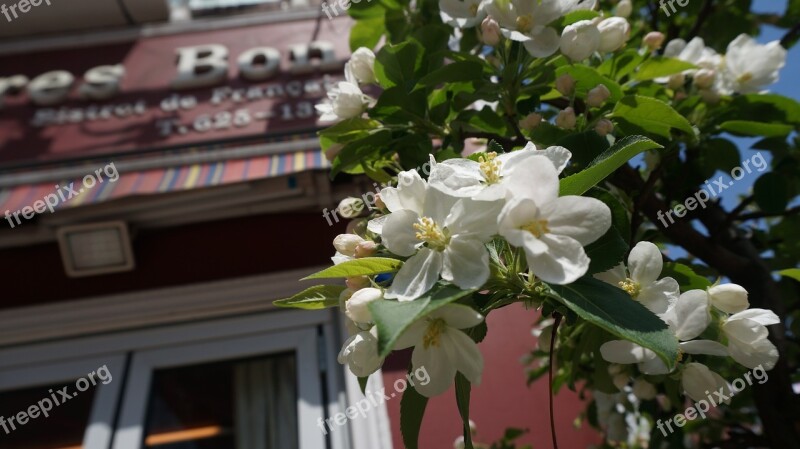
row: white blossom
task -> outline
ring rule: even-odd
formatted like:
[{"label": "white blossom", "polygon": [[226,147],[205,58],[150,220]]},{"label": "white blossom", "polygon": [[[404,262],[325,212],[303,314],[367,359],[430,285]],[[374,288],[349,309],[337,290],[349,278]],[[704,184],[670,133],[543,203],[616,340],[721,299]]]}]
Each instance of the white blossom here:
[{"label": "white blossom", "polygon": [[622,47],[627,41],[630,36],[631,26],[625,18],[621,17],[610,17],[600,22],[597,26],[600,33],[600,40],[598,50],[605,53],[615,51]]},{"label": "white blossom", "polygon": [[346,301],[345,310],[346,316],[356,323],[368,323],[373,321],[371,312],[368,307],[373,302],[383,300],[383,293],[380,289],[374,288],[362,288],[357,291]]},{"label": "white blossom", "polygon": [[353,118],[361,115],[371,103],[371,99],[362,92],[358,85],[347,81],[343,81],[338,83],[337,87],[331,89],[328,93],[329,101],[315,106],[318,111],[322,113],[320,120],[325,121],[329,121]]},{"label": "white blossom", "polygon": [[663,267],[662,255],[657,246],[652,243],[643,241],[638,243],[632,250],[628,258],[628,274],[622,264],[607,272],[596,274],[596,278],[621,288],[655,314],[663,314],[673,305],[680,295],[679,285],[677,281],[669,276],[659,280]]},{"label": "white blossom", "polygon": [[383,363],[383,359],[379,356],[378,347],[377,327],[373,327],[368,331],[361,331],[353,335],[344,343],[343,347],[338,355],[337,359],[340,364],[346,364],[352,373],[358,377],[366,377],[378,370]]},{"label": "white blossom", "polygon": [[425,368],[429,374],[430,381],[427,385],[418,384],[414,387],[422,396],[431,397],[444,393],[451,385],[457,372],[461,372],[472,385],[480,385],[483,368],[483,358],[476,344],[462,329],[471,328],[483,322],[483,316],[468,306],[457,304],[448,304],[434,311],[411,325],[400,337],[395,346],[396,350],[414,347],[412,355],[412,370]]},{"label": "white blossom", "polygon": [[345,65],[345,74],[346,80],[354,84],[370,84],[376,82],[374,71],[375,55],[371,50],[365,47],[360,47],[352,54],[350,59]]},{"label": "white blossom", "polygon": [[486,12],[482,0],[439,0],[439,7],[443,17],[443,21],[455,27],[464,28],[473,27],[480,23],[486,16]]},{"label": "white blossom", "polygon": [[722,330],[728,339],[728,350],[732,358],[744,366],[753,369],[760,365],[766,370],[772,370],[779,356],[777,348],[768,339],[767,325],[777,324],[781,321],[774,312],[763,309],[749,309],[737,313],[723,320]]},{"label": "white blossom", "polygon": [[781,46],[779,41],[774,41],[764,45],[758,43],[748,35],[742,34],[735,39],[728,45],[722,68],[723,72],[721,93],[754,93],[763,92],[766,87],[778,81],[780,71],[784,66],[786,62],[787,51]]},{"label": "white blossom", "polygon": [[[722,389],[725,396],[730,396],[730,388],[726,381],[718,374],[712,371],[706,366],[700,363],[688,363],[683,369],[681,373],[681,381],[683,389],[688,396],[695,401],[707,400],[708,396]],[[729,400],[725,400],[724,403],[729,403]]]},{"label": "white blossom", "polygon": [[558,284],[569,284],[585,274],[590,261],[582,247],[601,237],[611,226],[611,214],[609,208],[598,199],[576,196],[558,197],[559,186],[557,169],[547,159],[528,158],[520,162],[519,167],[510,173],[507,186],[514,196],[507,202],[498,218],[499,232],[512,246],[523,248],[529,268],[543,281]]},{"label": "white blossom", "polygon": [[582,61],[590,56],[599,49],[601,36],[600,31],[594,21],[584,20],[573,23],[565,27],[560,38],[560,49],[562,53],[573,61]]}]

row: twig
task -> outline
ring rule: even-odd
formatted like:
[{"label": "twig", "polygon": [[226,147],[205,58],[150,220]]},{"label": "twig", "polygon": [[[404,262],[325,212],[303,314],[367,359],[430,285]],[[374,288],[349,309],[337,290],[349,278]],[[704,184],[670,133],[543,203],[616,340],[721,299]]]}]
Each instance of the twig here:
[{"label": "twig", "polygon": [[800,205],[782,212],[773,213],[767,212],[759,212],[741,215],[738,218],[739,221],[745,221],[755,219],[767,218],[788,216],[800,214]]},{"label": "twig", "polygon": [[797,39],[800,34],[800,22],[793,27],[781,38],[780,43],[783,48],[789,49],[796,43]]},{"label": "twig", "polygon": [[550,340],[549,369],[548,377],[549,387],[549,410],[550,418],[551,436],[553,444],[553,449],[558,449],[557,436],[555,424],[554,411],[553,377],[554,353],[558,328],[562,318],[561,314],[557,313],[553,314],[554,318],[554,322]]},{"label": "twig", "polygon": [[708,18],[712,12],[714,8],[714,0],[706,0],[693,26],[690,31],[688,36],[687,41],[695,37],[699,32],[701,28],[704,23]]}]

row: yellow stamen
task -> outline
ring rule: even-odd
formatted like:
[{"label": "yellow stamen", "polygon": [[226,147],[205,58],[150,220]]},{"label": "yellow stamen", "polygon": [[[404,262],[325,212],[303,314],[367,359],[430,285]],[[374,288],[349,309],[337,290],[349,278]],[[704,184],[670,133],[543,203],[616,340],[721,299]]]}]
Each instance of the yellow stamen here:
[{"label": "yellow stamen", "polygon": [[485,155],[479,156],[480,168],[485,180],[486,184],[494,184],[499,182],[501,178],[500,172],[501,166],[501,161],[496,160],[497,154],[496,152],[490,152]]},{"label": "yellow stamen", "polygon": [[534,22],[532,17],[528,15],[524,15],[526,16],[521,16],[517,17],[516,22],[517,31],[524,33],[530,32],[533,27]]},{"label": "yellow stamen", "polygon": [[418,223],[413,224],[413,228],[417,231],[415,237],[421,241],[427,243],[430,248],[441,251],[444,250],[449,240],[447,236],[434,221],[434,220],[428,217],[419,218]]},{"label": "yellow stamen", "polygon": [[447,324],[444,319],[438,318],[436,319],[430,320],[426,331],[423,337],[423,345],[426,350],[431,346],[439,347],[441,333],[445,330]]},{"label": "yellow stamen", "polygon": [[478,9],[479,8],[478,4],[472,4],[470,7],[470,12],[473,17],[474,17],[477,15]]},{"label": "yellow stamen", "polygon": [[520,229],[525,230],[531,233],[538,238],[545,234],[550,232],[547,220],[535,220],[521,227]]},{"label": "yellow stamen", "polygon": [[630,278],[626,278],[624,281],[621,281],[617,284],[634,299],[638,296],[641,290],[641,285]]},{"label": "yellow stamen", "polygon": [[754,77],[753,73],[747,72],[737,78],[738,83],[745,83],[751,81]]}]

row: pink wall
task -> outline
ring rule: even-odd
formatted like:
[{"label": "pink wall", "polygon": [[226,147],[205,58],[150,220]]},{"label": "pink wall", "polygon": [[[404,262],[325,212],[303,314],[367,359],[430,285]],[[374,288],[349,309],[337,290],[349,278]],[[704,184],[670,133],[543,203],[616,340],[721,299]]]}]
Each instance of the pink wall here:
[{"label": "pink wall", "polygon": [[[519,441],[531,444],[537,449],[552,448],[549,426],[547,383],[546,376],[529,387],[526,386],[526,376],[519,358],[532,348],[536,341],[530,331],[538,312],[526,311],[519,303],[490,313],[488,320],[489,331],[485,340],[479,345],[485,361],[485,368],[481,385],[472,388],[471,419],[477,424],[478,432],[475,441],[488,444],[500,438],[507,427],[526,428],[531,431]],[[446,393],[429,401],[420,437],[420,449],[451,449],[455,438],[461,434],[461,423],[455,401],[454,388]],[[585,448],[600,441],[596,433],[585,424],[579,429],[574,429],[573,421],[585,407],[574,392],[562,389],[555,402],[555,412],[560,447],[572,449]],[[397,358],[389,360],[384,368],[384,382],[389,392],[395,380],[405,375],[405,367],[410,354],[401,354]],[[400,402],[399,398],[387,402],[391,423],[395,449],[403,448],[399,425],[399,412]]]}]

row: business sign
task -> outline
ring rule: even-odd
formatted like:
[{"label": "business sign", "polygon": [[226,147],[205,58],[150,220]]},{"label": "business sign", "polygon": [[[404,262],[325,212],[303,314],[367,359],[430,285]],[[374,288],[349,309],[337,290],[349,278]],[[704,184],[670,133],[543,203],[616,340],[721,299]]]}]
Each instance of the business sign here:
[{"label": "business sign", "polygon": [[325,99],[327,90],[341,79],[343,63],[349,54],[346,40],[348,23],[337,24],[337,31],[327,20],[315,34],[316,20],[289,22],[224,30],[145,38],[132,43],[5,57],[0,58],[0,166],[40,163],[102,155],[127,153],[261,135],[309,130],[318,126],[315,105]]}]

